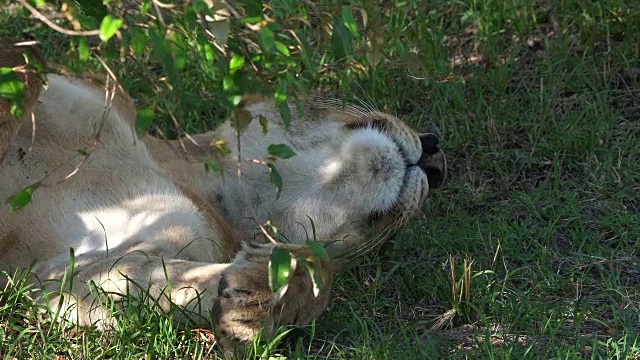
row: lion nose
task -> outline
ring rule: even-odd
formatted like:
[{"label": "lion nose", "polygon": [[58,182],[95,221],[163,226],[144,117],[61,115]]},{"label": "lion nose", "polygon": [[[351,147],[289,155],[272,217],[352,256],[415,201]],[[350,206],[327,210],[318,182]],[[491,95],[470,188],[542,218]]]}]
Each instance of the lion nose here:
[{"label": "lion nose", "polygon": [[439,151],[439,146],[440,140],[437,135],[430,133],[426,133],[428,134],[423,134],[419,136],[422,148],[422,151],[428,155],[433,155]]},{"label": "lion nose", "polygon": [[429,133],[420,135],[420,140],[422,148],[422,154],[417,164],[427,176],[429,187],[434,188],[441,186],[446,176],[446,161],[443,154],[440,150],[439,143],[440,145],[440,138],[434,134]]}]

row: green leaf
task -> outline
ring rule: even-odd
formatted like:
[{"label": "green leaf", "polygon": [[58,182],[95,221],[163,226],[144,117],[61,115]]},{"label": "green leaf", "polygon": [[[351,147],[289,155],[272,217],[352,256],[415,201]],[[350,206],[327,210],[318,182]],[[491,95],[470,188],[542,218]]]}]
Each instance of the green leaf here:
[{"label": "green leaf", "polygon": [[149,38],[153,55],[162,65],[170,81],[168,82],[175,84],[177,81],[178,75],[177,66],[174,60],[170,46],[170,42],[156,29],[151,29],[149,32]]},{"label": "green leaf", "polygon": [[253,117],[251,113],[247,110],[242,108],[235,108],[232,114],[232,118],[231,125],[237,132],[239,136],[244,133],[252,121]]},{"label": "green leaf", "polygon": [[108,14],[108,9],[105,5],[111,1],[107,0],[79,0],[75,2],[86,16],[92,17],[96,24]]},{"label": "green leaf", "polygon": [[275,46],[277,50],[277,51],[286,56],[290,56],[290,52],[286,45],[279,41],[275,41]]},{"label": "green leaf", "polygon": [[213,172],[222,173],[222,169],[216,160],[206,160],[204,164],[206,172]]},{"label": "green leaf", "polygon": [[39,182],[30,185],[22,189],[10,197],[7,201],[9,205],[11,212],[15,212],[27,205],[32,201],[32,195],[35,190],[40,186]]},{"label": "green leaf", "polygon": [[228,74],[224,76],[223,81],[223,91],[226,93],[233,93],[234,95],[239,91],[239,87],[235,82],[234,76],[232,74]]},{"label": "green leaf", "polygon": [[309,274],[312,281],[313,289],[314,296],[317,297],[322,289],[325,288],[324,281],[318,268],[319,265],[315,262],[311,261],[305,261],[303,262],[303,266],[305,266]]},{"label": "green leaf", "polygon": [[143,0],[141,5],[140,8],[140,15],[145,16],[148,12],[151,6],[151,1],[149,0]]},{"label": "green leaf", "polygon": [[285,293],[288,286],[288,281],[292,273],[291,264],[292,260],[291,255],[287,250],[277,247],[273,247],[271,251],[269,265],[269,284],[270,288],[273,293]]},{"label": "green leaf", "polygon": [[269,52],[273,49],[274,45],[274,35],[272,31],[268,28],[264,27],[260,29],[261,48],[262,46],[263,51],[268,52]]},{"label": "green leaf", "polygon": [[229,105],[233,107],[237,106],[241,101],[242,97],[241,95],[235,94],[231,94],[226,96],[226,99]]},{"label": "green leaf", "polygon": [[89,47],[87,43],[86,38],[82,37],[80,37],[78,41],[78,43],[77,47],[79,59],[82,61],[86,61],[89,57]]},{"label": "green leaf", "polygon": [[268,168],[270,173],[270,182],[275,185],[277,190],[276,199],[280,197],[279,196],[281,192],[283,184],[283,181],[281,176],[273,163],[267,163]]},{"label": "green leaf", "polygon": [[262,134],[265,135],[268,133],[268,121],[266,117],[264,115],[260,114],[259,117],[259,123],[261,127],[262,131]]},{"label": "green leaf", "polygon": [[274,98],[276,101],[276,106],[280,106],[287,101],[287,92],[288,84],[286,80],[282,79],[278,79],[278,80],[274,96]]},{"label": "green leaf", "polygon": [[129,31],[130,39],[133,50],[135,57],[139,57],[142,56],[145,50],[148,43],[148,38],[144,31],[134,27]]},{"label": "green leaf", "polygon": [[242,4],[247,14],[247,18],[249,18],[260,17],[262,20],[263,12],[263,2],[260,0],[242,0]]},{"label": "green leaf", "polygon": [[291,114],[287,102],[288,94],[287,96],[288,82],[282,78],[278,80],[276,90],[274,94],[274,98],[276,102],[276,106],[279,108],[283,123],[286,129],[288,129],[290,122],[291,118]]},{"label": "green leaf", "polygon": [[352,44],[352,37],[349,31],[344,24],[344,22],[339,19],[335,19],[333,25],[333,30],[331,42],[331,51],[333,52],[336,59],[340,59],[345,57],[353,53]]},{"label": "green leaf", "polygon": [[135,125],[138,136],[141,136],[145,134],[151,125],[154,118],[154,110],[151,108],[143,108],[138,111],[136,118]]},{"label": "green leaf", "polygon": [[330,258],[329,257],[325,249],[322,244],[316,241],[307,241],[306,244],[309,248],[313,254],[315,256],[321,260],[327,260]]},{"label": "green leaf", "polygon": [[106,15],[103,19],[100,26],[100,34],[99,36],[102,41],[107,42],[110,38],[114,36],[118,30],[122,27],[123,23],[122,19],[115,18],[110,15]]},{"label": "green leaf", "polygon": [[290,124],[291,118],[290,108],[286,102],[285,102],[279,106],[279,109],[281,117],[282,118],[285,129],[288,129]]},{"label": "green leaf", "polygon": [[10,95],[14,94],[16,87],[20,87],[24,88],[24,85],[17,76],[12,67],[0,67],[0,96],[5,94]]},{"label": "green leaf", "polygon": [[263,18],[262,16],[255,16],[251,17],[246,17],[242,19],[241,18],[241,23],[255,24],[260,22],[264,19]]},{"label": "green leaf", "polygon": [[85,157],[89,155],[89,154],[86,150],[82,149],[76,149],[76,153],[81,156],[84,156]]},{"label": "green leaf", "polygon": [[348,29],[354,39],[359,37],[358,28],[351,11],[351,7],[347,6],[343,6],[341,10],[341,17],[343,21],[343,23],[346,29]]},{"label": "green leaf", "polygon": [[232,58],[229,64],[229,70],[231,74],[235,73],[235,72],[243,67],[245,63],[245,60],[243,56],[239,54],[235,54]]},{"label": "green leaf", "polygon": [[203,43],[199,45],[199,53],[201,57],[201,59],[205,61],[205,63],[211,63],[215,60],[215,55],[213,47],[208,43]]},{"label": "green leaf", "polygon": [[189,45],[185,40],[184,36],[180,35],[177,31],[171,34],[171,40],[170,42],[174,60],[176,67],[181,70],[185,68],[187,63],[187,49]]},{"label": "green leaf", "polygon": [[192,0],[192,2],[191,2],[194,9],[198,12],[206,12],[208,9],[208,7],[205,1],[203,0]]},{"label": "green leaf", "polygon": [[287,145],[285,144],[273,144],[268,146],[268,154],[275,157],[283,159],[287,159],[296,156],[295,152]]},{"label": "green leaf", "polygon": [[10,112],[17,118],[21,118],[24,113],[24,108],[23,99],[25,87],[24,83],[20,80],[11,67],[2,67],[0,70],[0,97],[6,100],[10,103]]}]

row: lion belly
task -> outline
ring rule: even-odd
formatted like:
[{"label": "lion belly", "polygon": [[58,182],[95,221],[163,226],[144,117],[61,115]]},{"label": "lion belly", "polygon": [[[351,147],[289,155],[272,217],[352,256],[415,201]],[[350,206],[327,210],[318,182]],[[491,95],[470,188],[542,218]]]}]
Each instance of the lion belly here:
[{"label": "lion belly", "polygon": [[39,184],[33,193],[31,203],[13,213],[5,203],[0,208],[0,268],[28,266],[33,259],[39,260],[69,256],[69,249],[73,248],[76,254],[123,254],[137,250],[153,255],[165,255],[174,258],[212,262],[229,258],[213,252],[216,233],[209,228],[193,203],[177,188],[152,159],[144,143],[138,139],[123,114],[113,109],[105,112],[104,95],[100,90],[56,76],[50,76],[47,90],[38,99],[34,124],[24,122],[17,137],[0,167],[0,199],[6,199],[28,186]]}]

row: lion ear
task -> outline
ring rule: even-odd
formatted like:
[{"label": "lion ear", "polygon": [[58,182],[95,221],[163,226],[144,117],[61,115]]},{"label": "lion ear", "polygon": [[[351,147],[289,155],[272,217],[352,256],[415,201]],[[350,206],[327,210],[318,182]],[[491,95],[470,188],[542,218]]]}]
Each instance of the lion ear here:
[{"label": "lion ear", "polygon": [[[42,80],[33,71],[33,65],[39,66],[45,64],[39,52],[33,46],[17,46],[18,42],[16,40],[5,38],[0,38],[0,67],[18,68],[24,66],[30,65],[32,69],[26,68],[24,70],[15,72],[19,79],[24,82],[25,87],[23,96],[25,112],[31,111],[39,95],[42,85]],[[3,118],[10,115],[10,105],[4,100],[0,98],[0,117]]]},{"label": "lion ear", "polygon": [[[4,38],[0,38],[0,67],[17,68],[22,67],[28,64],[43,64],[42,58],[36,50],[30,47],[16,46],[16,41],[11,39]],[[0,98],[0,162],[18,130],[20,122],[11,114],[11,104],[4,99]],[[25,112],[27,114],[32,111],[40,92],[42,85],[41,79],[29,69],[15,72],[18,78],[23,82],[25,86],[22,100]]]}]

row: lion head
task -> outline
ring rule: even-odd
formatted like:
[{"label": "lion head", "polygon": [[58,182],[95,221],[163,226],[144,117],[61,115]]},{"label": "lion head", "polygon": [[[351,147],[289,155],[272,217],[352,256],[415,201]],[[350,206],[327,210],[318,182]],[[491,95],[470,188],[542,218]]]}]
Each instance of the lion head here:
[{"label": "lion head", "polygon": [[[439,137],[434,134],[420,134],[398,118],[385,113],[352,106],[344,106],[313,97],[291,107],[291,121],[286,127],[271,98],[246,98],[240,107],[251,120],[248,126],[240,131],[232,119],[220,127],[206,139],[209,143],[225,144],[230,153],[218,160],[223,166],[223,175],[211,174],[208,181],[214,184],[207,197],[218,206],[230,221],[240,230],[254,229],[268,220],[277,227],[285,242],[299,243],[312,239],[333,243],[327,249],[337,258],[351,257],[369,250],[389,237],[418,211],[425,200],[430,189],[441,186],[446,176],[446,159],[439,146]],[[290,158],[276,160],[274,165],[282,179],[282,189],[279,193],[270,179],[270,174],[262,159],[268,158],[267,149],[274,144],[286,144],[297,155]]]}]

